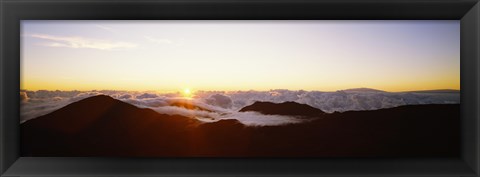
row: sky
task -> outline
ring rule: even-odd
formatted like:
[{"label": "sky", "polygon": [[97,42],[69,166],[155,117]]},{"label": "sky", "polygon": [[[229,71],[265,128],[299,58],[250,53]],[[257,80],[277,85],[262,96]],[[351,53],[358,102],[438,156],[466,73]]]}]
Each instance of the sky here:
[{"label": "sky", "polygon": [[188,89],[193,90],[219,90],[223,91],[246,90],[266,90],[275,89],[332,91],[353,88],[371,88],[394,92],[401,91],[444,89],[460,89],[460,25],[458,20],[436,21],[415,20],[411,21],[225,21],[173,21],[169,20],[147,21],[96,21],[21,20],[21,90],[116,90],[172,92]]}]

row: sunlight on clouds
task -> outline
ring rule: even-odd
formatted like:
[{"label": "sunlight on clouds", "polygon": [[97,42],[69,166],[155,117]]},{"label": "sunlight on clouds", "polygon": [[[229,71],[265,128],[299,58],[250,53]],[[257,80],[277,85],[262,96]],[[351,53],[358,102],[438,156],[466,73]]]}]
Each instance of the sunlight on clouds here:
[{"label": "sunlight on clouds", "polygon": [[312,106],[328,113],[349,111],[356,110],[372,110],[395,107],[405,105],[436,104],[456,104],[460,103],[460,92],[455,90],[431,91],[407,92],[387,92],[364,88],[358,88],[331,92],[283,90],[257,91],[238,91],[234,92],[208,91],[196,91],[194,97],[190,98],[183,97],[183,92],[169,93],[126,91],[101,90],[89,91],[49,91],[45,90],[33,91],[24,90],[20,91],[21,108],[20,117],[21,122],[47,114],[62,107],[85,98],[98,95],[107,95],[117,99],[141,108],[149,108],[162,114],[176,115],[180,115],[201,120],[201,121],[212,122],[224,119],[235,119],[246,125],[260,126],[265,125],[277,125],[293,123],[297,123],[301,121],[295,117],[276,115],[264,115],[253,112],[237,112],[242,108],[252,104],[257,101],[277,103],[291,101]]},{"label": "sunlight on clouds", "polygon": [[192,93],[190,89],[189,88],[185,88],[183,91],[183,96],[187,98],[191,98],[192,97]]},{"label": "sunlight on clouds", "polygon": [[74,49],[81,48],[85,48],[103,50],[112,50],[125,49],[134,48],[139,45],[127,42],[112,41],[97,39],[87,38],[75,36],[67,36],[69,37],[61,36],[56,36],[44,34],[31,34],[30,37],[42,39],[49,41],[49,42],[39,44],[48,47],[57,47],[76,48]]}]

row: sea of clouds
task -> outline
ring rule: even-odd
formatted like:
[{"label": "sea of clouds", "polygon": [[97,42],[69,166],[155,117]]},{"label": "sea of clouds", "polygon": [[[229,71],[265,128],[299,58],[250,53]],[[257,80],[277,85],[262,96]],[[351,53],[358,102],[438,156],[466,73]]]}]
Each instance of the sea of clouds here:
[{"label": "sea of clouds", "polygon": [[[332,92],[310,91],[275,90],[265,91],[198,91],[193,98],[185,98],[179,93],[134,92],[105,90],[99,91],[48,91],[44,90],[36,91],[26,91],[24,90],[20,92],[21,104],[21,123],[34,118],[47,114],[67,105],[85,98],[97,95],[108,95],[114,98],[142,108],[149,108],[163,114],[175,115],[180,115],[197,119],[206,122],[213,122],[224,119],[235,119],[246,125],[258,126],[273,125],[278,125],[301,122],[304,120],[298,117],[274,115],[265,115],[254,112],[237,112],[242,108],[252,104],[256,101],[265,101],[277,103],[288,101],[293,101],[309,105],[329,113],[356,110],[372,110],[395,107],[405,105],[430,104],[451,104],[460,103],[460,91],[447,90],[407,92],[387,92],[370,89],[350,89]],[[184,101],[207,110],[193,109],[195,110],[174,106],[170,104],[181,101]]]}]

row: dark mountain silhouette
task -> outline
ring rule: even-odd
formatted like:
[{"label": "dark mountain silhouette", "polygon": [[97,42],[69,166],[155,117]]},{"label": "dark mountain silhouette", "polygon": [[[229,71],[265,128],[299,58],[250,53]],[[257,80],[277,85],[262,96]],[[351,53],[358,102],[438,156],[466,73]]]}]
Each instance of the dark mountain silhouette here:
[{"label": "dark mountain silhouette", "polygon": [[353,111],[341,113],[323,114],[321,119],[316,119],[303,123],[278,126],[246,126],[235,120],[223,120],[212,123],[203,123],[190,118],[160,114],[150,109],[142,109],[106,96],[94,96],[71,104],[56,111],[21,124],[21,156],[92,156],[115,157],[453,157],[459,155],[459,117],[460,113],[458,104],[444,105],[423,105],[407,106],[371,111]]},{"label": "dark mountain silhouette", "polygon": [[[143,156],[154,154],[158,155],[171,154],[172,156],[184,154],[187,150],[186,144],[188,135],[184,130],[189,126],[196,126],[199,122],[192,119],[180,116],[172,116],[160,114],[150,109],[141,109],[134,106],[112,98],[108,96],[99,95],[76,102],[44,116],[30,120],[22,124],[21,128],[22,132],[22,150],[25,155],[46,156]],[[166,146],[174,146],[177,148],[162,148]]]},{"label": "dark mountain silhouette", "polygon": [[318,109],[306,104],[302,104],[294,102],[273,103],[269,102],[262,102],[258,101],[250,105],[245,107],[240,110],[240,112],[253,111],[258,112],[263,114],[274,115],[286,115],[307,116],[319,116],[325,114],[322,110]]}]

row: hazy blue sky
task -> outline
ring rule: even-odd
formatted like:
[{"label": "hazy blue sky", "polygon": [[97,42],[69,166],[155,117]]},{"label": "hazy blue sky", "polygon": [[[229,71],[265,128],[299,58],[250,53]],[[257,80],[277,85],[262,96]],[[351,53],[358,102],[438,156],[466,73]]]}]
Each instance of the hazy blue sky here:
[{"label": "hazy blue sky", "polygon": [[391,91],[438,89],[459,89],[460,73],[460,28],[459,21],[43,21],[22,21],[22,54],[21,89],[36,90],[42,89],[55,90],[91,90],[95,89],[176,91],[188,88],[195,90],[250,90],[287,89],[322,90],[326,91],[362,87],[367,87]]}]

